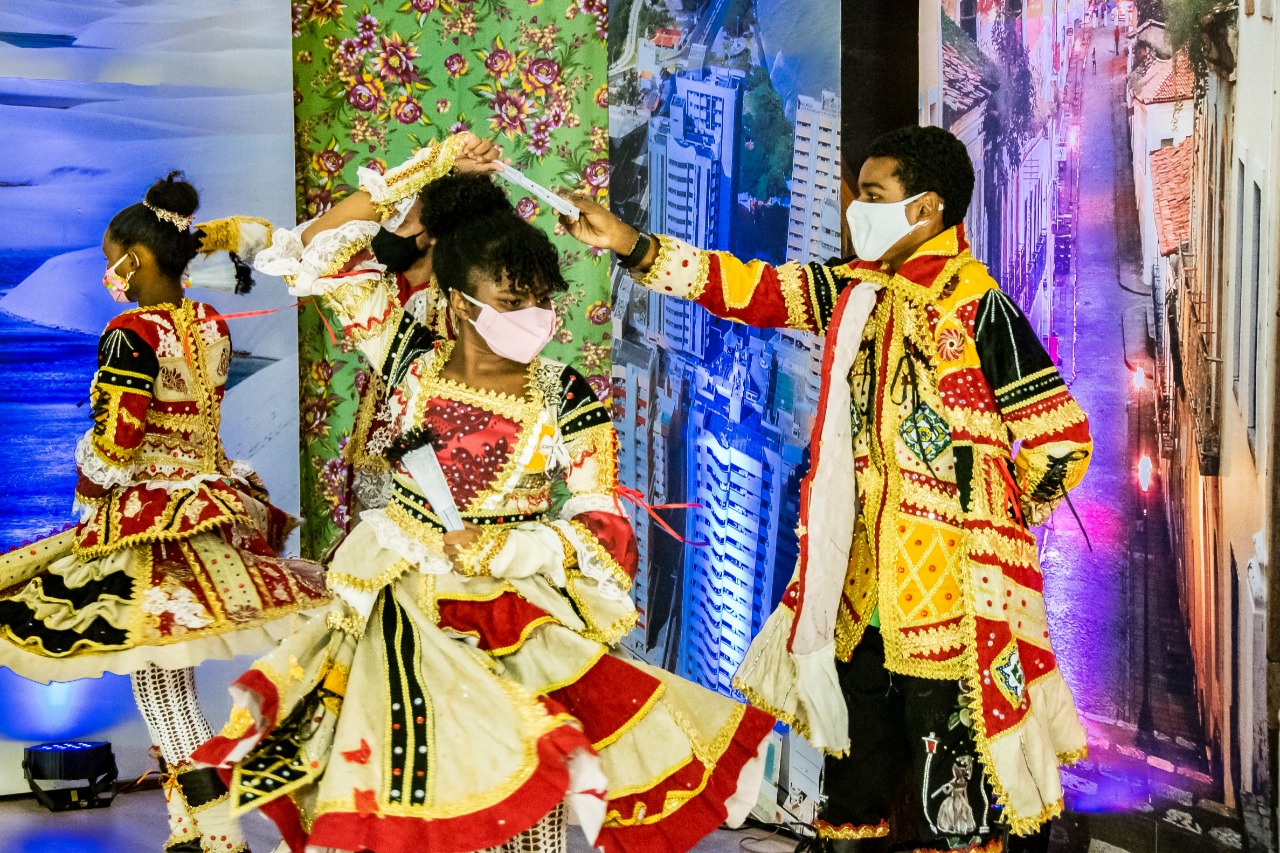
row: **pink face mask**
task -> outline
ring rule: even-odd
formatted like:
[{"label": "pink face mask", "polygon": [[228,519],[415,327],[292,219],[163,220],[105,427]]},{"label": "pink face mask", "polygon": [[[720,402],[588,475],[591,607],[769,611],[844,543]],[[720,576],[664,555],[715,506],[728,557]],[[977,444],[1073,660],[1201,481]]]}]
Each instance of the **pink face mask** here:
[{"label": "pink face mask", "polygon": [[106,270],[103,277],[103,284],[109,291],[113,300],[118,303],[126,303],[130,301],[127,294],[133,272],[126,277],[119,276],[115,271],[119,264],[130,254],[125,254]]},{"label": "pink face mask", "polygon": [[556,324],[555,311],[535,306],[508,312],[502,312],[459,291],[464,298],[482,308],[479,318],[471,321],[478,332],[495,354],[519,363],[530,363],[542,350],[554,335]]}]

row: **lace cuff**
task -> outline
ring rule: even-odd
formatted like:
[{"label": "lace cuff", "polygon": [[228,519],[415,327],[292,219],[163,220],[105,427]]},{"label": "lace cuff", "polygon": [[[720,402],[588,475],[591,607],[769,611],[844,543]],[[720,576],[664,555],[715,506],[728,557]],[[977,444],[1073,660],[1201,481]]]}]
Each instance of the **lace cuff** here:
[{"label": "lace cuff", "polygon": [[434,142],[420,149],[404,163],[382,174],[370,169],[358,169],[359,188],[369,194],[383,221],[389,220],[396,215],[399,203],[407,199],[413,199],[424,186],[442,176],[454,167],[461,144],[461,137],[454,135],[441,142]]},{"label": "lace cuff", "polygon": [[[270,246],[259,252],[254,262],[255,268],[266,274],[283,278],[293,295],[301,297],[327,294],[342,286],[360,282],[380,280],[386,269],[371,256],[348,268],[352,259],[367,248],[380,227],[379,223],[365,220],[351,220],[317,235],[305,246],[301,235],[311,225],[310,221],[291,229],[277,229]],[[341,278],[333,278],[339,272],[346,272]]]},{"label": "lace cuff", "polygon": [[75,460],[80,474],[100,487],[110,490],[132,484],[134,479],[132,470],[114,465],[102,459],[92,446],[92,432],[86,432],[77,443],[75,454]]},{"label": "lace cuff", "polygon": [[634,269],[629,273],[636,282],[644,287],[664,295],[673,295],[682,299],[696,300],[706,288],[709,271],[709,253],[668,235],[653,235],[660,248],[654,263],[645,273]]},{"label": "lace cuff", "polygon": [[615,600],[629,599],[630,579],[620,565],[611,557],[590,532],[581,523],[557,521],[551,524],[564,538],[567,543],[576,552],[578,568],[584,576],[596,581],[603,597]]},{"label": "lace cuff", "polygon": [[453,570],[452,562],[439,550],[412,536],[404,530],[381,510],[368,510],[360,516],[361,523],[369,525],[380,546],[395,553],[428,574],[447,574]]}]

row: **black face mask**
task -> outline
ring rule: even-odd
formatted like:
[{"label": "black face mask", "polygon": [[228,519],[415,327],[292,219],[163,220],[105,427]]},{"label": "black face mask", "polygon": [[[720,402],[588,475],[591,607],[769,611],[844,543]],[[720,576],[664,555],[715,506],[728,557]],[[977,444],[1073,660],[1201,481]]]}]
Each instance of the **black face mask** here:
[{"label": "black face mask", "polygon": [[418,235],[408,236],[401,236],[385,229],[380,229],[371,240],[371,248],[380,263],[393,273],[404,273],[426,253],[417,244]]}]

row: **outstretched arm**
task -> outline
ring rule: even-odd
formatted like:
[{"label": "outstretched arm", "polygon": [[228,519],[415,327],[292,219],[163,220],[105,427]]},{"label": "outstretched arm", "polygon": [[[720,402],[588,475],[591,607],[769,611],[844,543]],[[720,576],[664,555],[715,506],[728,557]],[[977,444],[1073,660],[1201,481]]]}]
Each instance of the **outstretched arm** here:
[{"label": "outstretched arm", "polygon": [[570,234],[586,244],[613,251],[640,284],[659,293],[697,302],[716,316],[757,327],[784,328],[823,333],[829,324],[837,297],[848,281],[834,276],[829,268],[818,263],[773,265],[759,260],[745,262],[728,253],[702,250],[667,235],[645,235],[620,220],[606,208],[584,196],[568,196],[582,212],[577,221],[562,216],[560,222]]}]

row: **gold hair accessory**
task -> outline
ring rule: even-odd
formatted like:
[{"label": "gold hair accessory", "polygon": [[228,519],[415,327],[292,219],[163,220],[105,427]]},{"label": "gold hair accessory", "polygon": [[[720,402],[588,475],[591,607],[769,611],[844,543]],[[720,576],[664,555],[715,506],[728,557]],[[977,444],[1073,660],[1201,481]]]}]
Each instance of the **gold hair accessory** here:
[{"label": "gold hair accessory", "polygon": [[181,216],[173,212],[161,209],[153,205],[144,199],[142,203],[146,208],[150,210],[160,219],[170,223],[181,231],[185,231],[189,229],[193,221],[194,216]]}]

